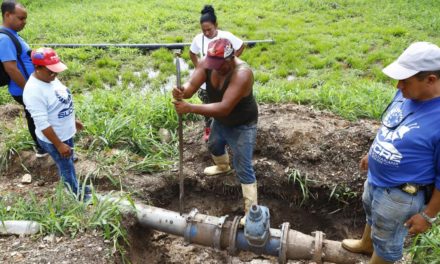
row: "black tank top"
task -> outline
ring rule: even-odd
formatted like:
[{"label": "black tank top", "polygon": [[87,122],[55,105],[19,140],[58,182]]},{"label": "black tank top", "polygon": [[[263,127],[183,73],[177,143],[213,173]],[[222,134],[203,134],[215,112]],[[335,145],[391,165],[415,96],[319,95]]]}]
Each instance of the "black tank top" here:
[{"label": "black tank top", "polygon": [[[253,95],[253,88],[249,95],[241,99],[228,116],[222,117],[215,117],[215,119],[224,125],[229,127],[247,124],[257,123],[258,117],[258,107],[255,99]],[[206,89],[210,102],[214,103],[217,102],[221,102],[224,94],[229,85],[232,73],[227,76],[221,89],[217,89],[213,88],[211,81],[211,76],[212,70],[207,69],[206,72],[207,78],[206,85]],[[250,68],[246,63],[242,63],[237,65],[234,71],[236,71],[242,68]]]}]

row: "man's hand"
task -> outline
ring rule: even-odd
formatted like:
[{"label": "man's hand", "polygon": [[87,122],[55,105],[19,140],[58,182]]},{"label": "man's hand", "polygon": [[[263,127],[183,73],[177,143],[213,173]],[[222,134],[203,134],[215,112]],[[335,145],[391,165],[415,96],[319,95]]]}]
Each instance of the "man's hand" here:
[{"label": "man's hand", "polygon": [[184,93],[183,91],[176,87],[174,88],[173,88],[172,92],[173,98],[179,101],[183,99],[184,97]]},{"label": "man's hand", "polygon": [[66,158],[70,157],[72,152],[70,146],[62,142],[57,146],[56,147],[57,149],[61,156],[61,157]]},{"label": "man's hand", "polygon": [[404,226],[408,228],[408,230],[409,234],[414,235],[425,232],[426,231],[431,227],[431,224],[424,219],[420,214],[414,214],[409,220],[405,222]]},{"label": "man's hand", "polygon": [[359,164],[360,170],[365,171],[369,170],[368,169],[368,154],[366,154],[366,155],[361,158],[363,159],[361,159]]},{"label": "man's hand", "polygon": [[77,130],[79,131],[83,130],[84,126],[83,125],[79,120],[75,120],[75,125]]},{"label": "man's hand", "polygon": [[191,104],[188,103],[184,101],[174,101],[173,103],[178,114],[183,114],[192,112],[191,111]]}]

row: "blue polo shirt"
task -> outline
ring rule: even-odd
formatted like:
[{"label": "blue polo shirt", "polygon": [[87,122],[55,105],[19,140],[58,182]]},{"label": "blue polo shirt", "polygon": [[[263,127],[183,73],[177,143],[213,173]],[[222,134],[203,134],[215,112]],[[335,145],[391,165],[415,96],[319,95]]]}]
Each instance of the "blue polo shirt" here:
[{"label": "blue polo shirt", "polygon": [[[17,52],[14,44],[12,40],[5,34],[0,34],[0,50],[1,48],[0,57],[0,61],[3,62],[13,61],[17,61],[17,66],[20,71],[26,79],[30,76],[25,75],[24,71],[21,65],[17,60]],[[31,59],[27,52],[30,49],[28,44],[19,36],[17,32],[8,28],[2,26],[1,28],[7,30],[16,36],[22,46],[22,50],[21,59],[29,75],[34,72],[34,66],[31,61]],[[11,95],[16,96],[22,96],[24,90],[18,86],[12,79],[8,84],[8,89]]]},{"label": "blue polo shirt", "polygon": [[436,188],[440,190],[440,97],[424,101],[417,101],[403,98],[399,89],[395,97],[382,118],[382,124],[369,151],[368,168],[368,179],[371,184],[381,187],[394,187],[406,183],[412,183],[424,185],[435,183]]}]

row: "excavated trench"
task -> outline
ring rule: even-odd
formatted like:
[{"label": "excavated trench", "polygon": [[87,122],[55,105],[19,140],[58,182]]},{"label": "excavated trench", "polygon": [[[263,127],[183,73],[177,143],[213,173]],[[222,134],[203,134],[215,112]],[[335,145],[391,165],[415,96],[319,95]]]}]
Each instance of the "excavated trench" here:
[{"label": "excavated trench", "polygon": [[[326,199],[316,199],[311,198],[300,206],[294,202],[294,195],[282,198],[276,194],[265,192],[263,187],[260,187],[259,203],[270,208],[271,228],[279,228],[282,223],[289,222],[292,229],[308,234],[317,230],[325,232],[327,239],[336,240],[354,236],[360,236],[364,226],[364,216],[359,199],[355,198],[351,201],[338,202]],[[150,259],[154,263],[277,263],[277,258],[268,256],[261,256],[247,252],[243,252],[234,257],[230,256],[225,252],[206,247],[195,245],[184,246],[183,238],[147,229],[139,226],[132,218],[127,226],[129,230],[130,247],[127,247],[131,263],[145,263],[144,259]],[[231,217],[238,215],[243,215],[243,205],[239,185],[233,186],[225,189],[222,181],[214,181],[215,185],[203,190],[196,182],[188,181],[185,185],[186,192],[184,202],[185,213],[189,213],[192,208],[197,208],[200,213],[215,216],[229,215]],[[160,205],[153,205],[178,212],[179,208],[179,197],[178,186],[175,185],[167,191],[163,190],[150,194],[151,200],[160,201]],[[332,191],[321,188],[311,188],[310,193],[322,193]],[[288,263],[298,263],[292,261]],[[230,175],[225,177],[234,177]]]},{"label": "excavated trench", "polygon": [[[260,115],[254,159],[254,167],[258,183],[259,203],[269,207],[271,216],[271,227],[278,229],[283,222],[290,222],[291,228],[306,234],[319,230],[325,233],[327,239],[336,240],[361,235],[365,223],[361,200],[362,187],[366,175],[358,170],[358,162],[367,151],[373,139],[377,124],[373,121],[348,122],[330,113],[296,105],[261,105]],[[192,124],[192,129],[184,132],[185,149],[184,156],[185,195],[184,200],[185,213],[189,213],[192,208],[197,208],[200,213],[219,217],[226,215],[232,216],[243,215],[243,205],[240,185],[234,174],[207,177],[202,174],[203,168],[211,164],[210,157],[203,142],[199,138],[201,126]],[[146,258],[156,263],[277,263],[276,258],[241,252],[237,257],[231,257],[225,252],[195,245],[185,246],[182,238],[142,228],[133,224],[130,228],[131,245],[128,249],[130,258],[133,263],[143,263]],[[179,211],[179,199],[178,172],[175,170],[153,175],[131,178],[126,184],[137,190],[138,200],[144,203],[174,211]]]},{"label": "excavated trench", "polygon": [[[365,173],[359,171],[358,166],[359,160],[367,151],[374,137],[378,124],[369,120],[350,122],[325,111],[317,110],[306,106],[292,105],[260,105],[260,113],[256,146],[254,154],[254,167],[258,183],[259,203],[268,207],[271,215],[271,227],[278,228],[284,222],[289,222],[292,228],[307,235],[316,230],[324,231],[327,239],[340,240],[347,237],[360,236],[364,223],[364,215],[361,203],[361,196]],[[212,164],[206,145],[200,138],[201,122],[193,124],[186,124],[184,132],[184,163],[185,189],[184,204],[185,213],[189,213],[192,208],[197,208],[200,213],[215,216],[234,216],[243,214],[243,205],[240,185],[234,174],[207,177],[203,175],[203,168]],[[243,252],[236,257],[231,257],[225,252],[192,244],[185,246],[182,238],[141,227],[136,222],[134,217],[127,217],[124,222],[129,231],[129,246],[127,246],[127,258],[133,263],[277,263],[276,258]],[[106,169],[112,172],[113,176],[121,175],[123,189],[134,193],[135,201],[175,211],[179,211],[179,184],[178,173],[176,169],[152,174],[139,174],[126,172],[116,164]],[[32,152],[23,152],[16,158],[3,176],[0,190],[6,190],[26,193],[29,189],[38,194],[50,191],[58,180],[55,167],[46,160],[35,160]],[[101,170],[99,161],[83,156],[79,152],[79,162],[75,165],[80,176]],[[16,183],[24,172],[21,163],[35,176],[36,183],[24,189]],[[95,178],[94,183],[99,192],[106,192],[120,187],[111,186],[108,180]],[[45,252],[45,258],[57,260],[58,255]],[[93,264],[91,252],[89,257],[85,257],[84,261]],[[69,248],[70,243],[65,243],[62,248]],[[87,145],[79,140],[78,145]],[[116,262],[123,262],[116,257]],[[119,151],[115,149],[110,154]],[[11,242],[5,241],[5,246]]]}]

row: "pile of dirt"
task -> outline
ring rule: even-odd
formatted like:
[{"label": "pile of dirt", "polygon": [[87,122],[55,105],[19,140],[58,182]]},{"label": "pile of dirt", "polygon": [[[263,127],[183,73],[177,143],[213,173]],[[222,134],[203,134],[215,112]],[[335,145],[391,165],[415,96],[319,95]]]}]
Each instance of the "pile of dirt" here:
[{"label": "pile of dirt", "polygon": [[[271,225],[276,228],[283,222],[290,222],[293,228],[305,233],[317,230],[323,230],[329,239],[339,239],[352,235],[360,235],[364,222],[360,199],[365,174],[359,171],[358,165],[360,159],[368,150],[378,126],[376,122],[368,120],[350,122],[328,112],[318,110],[305,106],[288,104],[286,105],[260,105],[260,114],[254,160],[254,167],[258,183],[260,203],[269,207],[271,211]],[[185,126],[184,138],[185,212],[196,206],[201,213],[219,216],[227,214],[232,215],[243,214],[240,185],[233,173],[211,177],[203,176],[203,168],[212,164],[209,154],[201,137],[202,127],[201,123]],[[184,247],[182,239],[155,231],[145,230],[132,221],[127,221],[130,236],[131,246],[127,247],[129,256],[133,263],[145,263],[146,258],[153,263],[270,263],[275,260],[243,252],[238,258],[230,258],[226,253],[193,245]],[[0,194],[7,192],[20,192],[24,194],[29,190],[40,193],[51,191],[58,180],[56,169],[50,159],[34,160],[32,152],[24,152],[12,159],[10,168],[0,176]],[[134,192],[137,201],[174,210],[178,210],[178,173],[176,169],[162,172],[142,175],[124,171],[123,188]],[[6,263],[28,263],[41,253],[37,241],[28,240],[24,248],[16,248],[11,251],[24,257],[17,261],[8,253],[2,261]],[[86,172],[99,166],[91,160],[80,157],[76,170]],[[19,179],[25,172],[24,167],[37,178],[36,183],[29,185],[19,185]],[[96,256],[107,257],[110,246],[104,244],[102,252],[96,252],[87,260],[82,259],[84,263],[107,263],[101,261],[95,262]],[[98,190],[111,190],[111,185],[100,180],[95,183]],[[58,263],[57,252],[46,251],[45,255],[47,260]],[[13,238],[0,239],[0,248],[7,248]],[[0,113],[8,110],[10,106],[1,106]],[[73,259],[64,258],[65,263],[74,263]],[[113,171],[122,171],[116,164]],[[75,242],[70,250],[76,249]],[[64,243],[64,247],[69,247],[69,243]]]}]

